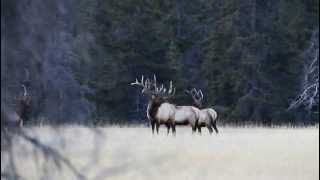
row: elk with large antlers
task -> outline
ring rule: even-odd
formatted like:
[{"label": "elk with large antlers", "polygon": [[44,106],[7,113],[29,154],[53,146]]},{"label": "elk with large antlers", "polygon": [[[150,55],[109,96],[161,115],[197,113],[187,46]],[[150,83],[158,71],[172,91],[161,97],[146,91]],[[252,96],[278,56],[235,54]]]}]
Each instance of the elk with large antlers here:
[{"label": "elk with large antlers", "polygon": [[130,85],[135,85],[143,87],[142,93],[149,97],[149,101],[147,111],[147,116],[150,121],[152,127],[152,131],[154,134],[154,128],[156,127],[157,134],[159,131],[159,127],[161,124],[165,124],[167,128],[167,132],[168,134],[171,126],[172,128],[172,133],[175,134],[175,126],[182,124],[190,124],[194,133],[196,129],[196,121],[198,117],[198,114],[194,107],[190,106],[177,106],[168,102],[170,98],[174,97],[175,92],[175,88],[173,86],[172,81],[170,81],[170,86],[168,90],[161,84],[160,88],[157,85],[157,80],[154,74],[153,82],[149,79],[144,80],[143,75],[140,83],[138,79]]},{"label": "elk with large antlers", "polygon": [[199,117],[197,123],[196,123],[198,131],[201,135],[201,127],[202,127],[206,126],[211,134],[212,134],[213,130],[212,131],[212,126],[217,134],[218,132],[218,130],[216,125],[217,119],[217,113],[214,109],[210,108],[206,108],[202,109],[203,94],[201,90],[202,89],[197,90],[194,88],[191,90],[186,90],[187,93],[190,94],[194,102],[194,106],[195,106],[200,109]]}]

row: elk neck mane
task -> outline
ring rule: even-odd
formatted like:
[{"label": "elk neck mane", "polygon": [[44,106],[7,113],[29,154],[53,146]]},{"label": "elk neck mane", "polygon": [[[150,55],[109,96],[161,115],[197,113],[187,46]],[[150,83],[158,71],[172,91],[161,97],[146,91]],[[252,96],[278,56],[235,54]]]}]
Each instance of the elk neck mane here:
[{"label": "elk neck mane", "polygon": [[156,115],[158,112],[159,107],[164,103],[169,103],[177,107],[177,106],[165,100],[159,100],[155,101],[151,100],[148,105],[149,106],[148,111],[149,116],[154,119],[155,119]]},{"label": "elk neck mane", "polygon": [[148,105],[149,107],[148,113],[150,117],[152,117],[154,119],[157,113],[160,106],[163,102],[158,102],[150,101]]}]

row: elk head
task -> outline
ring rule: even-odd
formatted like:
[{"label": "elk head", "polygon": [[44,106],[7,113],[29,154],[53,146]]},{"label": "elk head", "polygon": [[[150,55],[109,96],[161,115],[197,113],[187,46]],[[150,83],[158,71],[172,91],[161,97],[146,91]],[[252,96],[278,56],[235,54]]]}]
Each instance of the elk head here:
[{"label": "elk head", "polygon": [[23,96],[18,100],[22,103],[20,104],[23,104],[25,106],[30,106],[31,102],[31,98],[28,94],[26,86],[23,84],[22,85],[22,86],[24,90]]},{"label": "elk head", "polygon": [[29,94],[28,96],[27,87],[31,86],[30,85],[30,74],[27,68],[24,68],[25,72],[25,79],[22,83],[21,85],[23,88],[23,94],[19,99],[20,106],[27,107],[29,107],[31,104],[31,97]]},{"label": "elk head", "polygon": [[202,108],[203,94],[201,90],[202,89],[197,90],[194,88],[191,90],[185,90],[185,92],[189,94],[189,96],[190,94],[192,98],[196,107],[201,108]]}]

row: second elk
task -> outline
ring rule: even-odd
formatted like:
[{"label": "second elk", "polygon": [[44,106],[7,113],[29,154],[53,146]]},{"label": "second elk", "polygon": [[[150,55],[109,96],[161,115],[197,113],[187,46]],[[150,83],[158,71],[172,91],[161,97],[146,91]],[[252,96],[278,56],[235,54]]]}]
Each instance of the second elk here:
[{"label": "second elk", "polygon": [[213,127],[215,131],[218,135],[217,122],[217,113],[214,109],[210,108],[203,108],[202,102],[203,100],[203,94],[201,90],[202,89],[197,90],[194,88],[191,90],[186,90],[187,93],[191,95],[192,98],[195,106],[200,109],[199,117],[197,122],[196,125],[199,133],[201,134],[201,128],[203,127],[207,127],[209,131],[209,132],[211,135],[213,131]]}]

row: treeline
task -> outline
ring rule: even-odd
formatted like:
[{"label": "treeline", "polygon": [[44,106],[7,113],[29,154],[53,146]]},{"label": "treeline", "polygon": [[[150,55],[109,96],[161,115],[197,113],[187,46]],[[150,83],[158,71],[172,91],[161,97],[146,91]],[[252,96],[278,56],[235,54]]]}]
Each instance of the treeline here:
[{"label": "treeline", "polygon": [[167,83],[172,79],[177,90],[174,102],[179,105],[185,105],[192,104],[192,99],[183,91],[194,87],[202,89],[204,93],[204,105],[217,109],[222,123],[246,123],[250,122],[269,125],[281,123],[306,124],[318,122],[318,104],[309,110],[302,106],[292,110],[287,110],[290,104],[300,92],[306,58],[303,55],[311,40],[312,32],[318,27],[319,15],[319,0],[309,0],[305,1],[295,0],[291,1],[279,0],[262,1],[254,0],[243,1],[233,0],[197,0],[193,1],[183,0],[110,0],[106,1],[102,0],[93,1],[85,0],[80,0],[76,2],[70,1],[72,5],[72,17],[68,21],[72,22],[72,28],[67,31],[71,34],[70,42],[72,42],[70,60],[77,62],[69,67],[75,77],[81,85],[90,89],[83,95],[96,106],[92,113],[91,123],[97,124],[112,123],[146,123],[145,113],[147,101],[146,97],[141,96],[140,91],[128,85],[138,77],[156,75],[161,82]]}]

